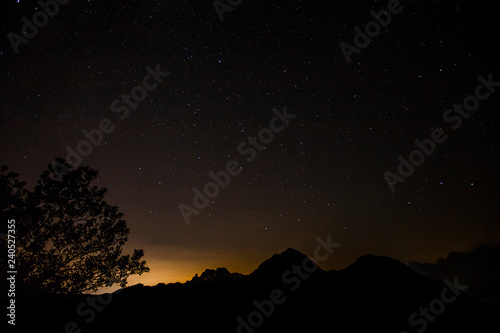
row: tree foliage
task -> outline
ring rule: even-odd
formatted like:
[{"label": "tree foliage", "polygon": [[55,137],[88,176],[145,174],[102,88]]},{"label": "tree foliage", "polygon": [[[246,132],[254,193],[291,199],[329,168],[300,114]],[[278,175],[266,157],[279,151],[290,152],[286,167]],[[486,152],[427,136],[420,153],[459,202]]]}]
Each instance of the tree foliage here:
[{"label": "tree foliage", "polygon": [[77,293],[95,291],[101,287],[116,284],[122,287],[127,286],[127,278],[131,275],[150,271],[145,262],[140,260],[144,254],[143,250],[134,250],[133,255],[122,255],[123,247],[127,241],[129,232],[122,214],[116,206],[109,205],[104,199],[106,188],[96,186],[92,184],[98,172],[86,166],[75,168],[63,161],[59,161],[72,170],[59,176],[51,164],[41,175],[33,190],[26,189],[26,183],[19,180],[17,174],[12,172],[5,166],[0,167],[0,187],[1,211],[3,220],[16,219],[16,262],[19,278],[26,286],[50,293]]}]

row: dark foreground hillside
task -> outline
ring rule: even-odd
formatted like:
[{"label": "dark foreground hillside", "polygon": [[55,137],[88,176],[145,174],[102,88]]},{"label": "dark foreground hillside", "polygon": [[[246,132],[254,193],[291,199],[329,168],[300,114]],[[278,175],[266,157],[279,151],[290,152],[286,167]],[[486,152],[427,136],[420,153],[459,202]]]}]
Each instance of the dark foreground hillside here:
[{"label": "dark foreground hillside", "polygon": [[451,252],[446,258],[439,259],[435,264],[413,262],[409,264],[410,268],[420,274],[439,280],[450,279],[455,276],[459,275],[462,281],[469,286],[467,292],[484,302],[500,310],[500,247],[494,247],[482,246],[470,252],[464,253]]},{"label": "dark foreground hillside", "polygon": [[210,270],[184,284],[158,285],[154,287],[133,286],[111,295],[91,296],[55,297],[18,306],[17,328],[27,332],[153,332],[167,332],[334,332],[489,332],[494,327],[498,328],[498,312],[454,287],[452,279],[448,283],[419,275],[403,264],[390,258],[370,255],[363,256],[345,270],[327,272],[315,267],[302,253],[290,249],[267,260],[248,276],[228,272],[224,269]]}]

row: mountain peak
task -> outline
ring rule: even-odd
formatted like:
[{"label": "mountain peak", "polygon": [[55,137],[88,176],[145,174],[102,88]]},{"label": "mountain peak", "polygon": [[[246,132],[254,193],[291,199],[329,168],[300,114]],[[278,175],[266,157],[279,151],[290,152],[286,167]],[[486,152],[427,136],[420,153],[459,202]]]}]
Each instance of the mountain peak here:
[{"label": "mountain peak", "polygon": [[294,265],[302,265],[302,262],[308,257],[296,249],[291,248],[287,248],[286,250],[278,254],[275,254],[270,258],[261,263],[255,271],[250,274],[253,276],[264,276],[268,277],[277,276],[281,277],[282,274],[289,269]]},{"label": "mountain peak", "polygon": [[235,280],[241,278],[243,275],[239,273],[231,273],[225,268],[221,267],[216,269],[206,269],[199,277],[197,273],[191,280],[186,282],[197,283],[203,282],[224,281]]},{"label": "mountain peak", "polygon": [[351,265],[340,271],[356,276],[366,278],[375,278],[400,276],[410,276],[413,272],[403,263],[395,259],[389,257],[369,254],[360,257]]},{"label": "mountain peak", "polygon": [[306,257],[304,254],[297,250],[292,248],[287,248],[286,250],[279,254],[274,255],[276,256],[289,257],[302,258]]}]

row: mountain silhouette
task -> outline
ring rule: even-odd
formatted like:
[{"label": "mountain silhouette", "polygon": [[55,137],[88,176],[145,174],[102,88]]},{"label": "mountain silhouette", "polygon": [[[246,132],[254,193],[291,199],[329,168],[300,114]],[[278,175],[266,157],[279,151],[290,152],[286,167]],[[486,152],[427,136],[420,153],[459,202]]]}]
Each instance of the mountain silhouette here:
[{"label": "mountain silhouette", "polygon": [[455,276],[460,276],[460,278],[468,287],[467,292],[476,297],[484,302],[493,306],[500,310],[500,247],[481,246],[467,253],[450,252],[445,259],[441,258],[434,264],[413,262],[409,263],[409,267],[416,272],[429,277],[440,280],[453,278]]},{"label": "mountain silhouette", "polygon": [[292,248],[288,248],[283,252],[279,254],[275,254],[270,258],[261,263],[257,268],[252,274],[260,274],[261,272],[270,273],[273,271],[281,269],[281,273],[286,269],[295,264],[301,264],[303,260],[308,257],[298,251]]},{"label": "mountain silhouette", "polygon": [[212,269],[206,269],[198,278],[198,273],[189,281],[186,283],[222,283],[237,280],[244,276],[239,273],[231,273],[225,268],[218,268],[214,270]]},{"label": "mountain silhouette", "polygon": [[[304,260],[309,258],[297,250],[289,248],[283,252],[279,254],[275,254],[270,258],[261,263],[249,276],[251,279],[272,281],[275,282],[275,280],[281,279],[282,274],[294,266],[301,266]],[[318,268],[319,272],[322,269]]]},{"label": "mountain silhouette", "polygon": [[[161,284],[153,287],[136,285],[112,294],[110,302],[91,312],[88,308],[83,306],[96,296],[82,295],[47,297],[20,307],[19,323],[23,331],[30,329],[39,332],[62,332],[71,320],[83,332],[136,331],[161,330],[165,331],[246,333],[261,332],[359,332],[366,331],[403,332],[481,332],[490,327],[498,327],[496,320],[499,314],[497,310],[477,300],[454,286],[462,283],[453,278],[445,282],[420,275],[402,263],[392,258],[372,255],[362,256],[347,268],[336,271],[325,271],[313,265],[311,260],[295,249],[288,249],[262,262],[255,271],[248,275],[233,273],[224,268],[209,270],[185,283]],[[433,309],[426,318],[420,310],[425,308]],[[102,295],[107,301],[110,295]],[[413,314],[412,325],[409,320]]]}]

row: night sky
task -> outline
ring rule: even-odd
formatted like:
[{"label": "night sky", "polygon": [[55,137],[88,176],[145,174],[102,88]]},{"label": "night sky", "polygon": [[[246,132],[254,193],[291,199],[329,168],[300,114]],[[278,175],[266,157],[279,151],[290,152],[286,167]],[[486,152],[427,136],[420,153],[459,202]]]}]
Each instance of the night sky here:
[{"label": "night sky", "polygon": [[[268,257],[292,247],[311,257],[318,237],[330,237],[340,245],[335,256],[320,265],[325,269],[342,269],[367,252],[390,256],[406,263],[413,260],[432,262],[452,251],[469,251],[480,245],[500,245],[498,216],[499,182],[499,86],[456,130],[442,118],[446,111],[476,92],[480,76],[500,82],[498,37],[499,15],[491,6],[462,1],[401,1],[402,11],[347,63],[339,44],[343,42],[354,45],[354,29],[374,19],[369,12],[387,9],[388,1],[243,1],[221,21],[211,1],[69,1],[16,53],[7,36],[11,32],[21,36],[24,15],[31,21],[34,13],[42,9],[33,1],[5,0],[2,12],[0,119],[2,135],[0,161],[28,181],[29,189],[55,157],[66,158],[66,146],[76,150],[79,142],[86,139],[82,132],[98,128],[102,119],[109,118],[114,129],[80,162],[100,172],[96,184],[108,188],[107,202],[118,206],[131,230],[126,252],[142,247],[151,272],[129,279],[129,283],[183,282],[207,268],[224,267],[247,275]],[[193,207],[193,188],[201,189],[211,181],[210,172],[218,173],[233,159],[240,170],[208,205],[186,223],[179,209],[180,203]],[[403,183],[396,183],[393,192],[383,175],[388,171],[397,174],[400,155],[407,159],[417,147],[414,141],[428,139],[437,127],[448,136]],[[284,107],[287,113],[296,116],[263,147],[259,145],[253,160],[238,151],[239,144],[257,136]],[[122,102],[149,72],[169,72],[157,81],[151,76],[146,83],[154,86],[138,104]]]}]

